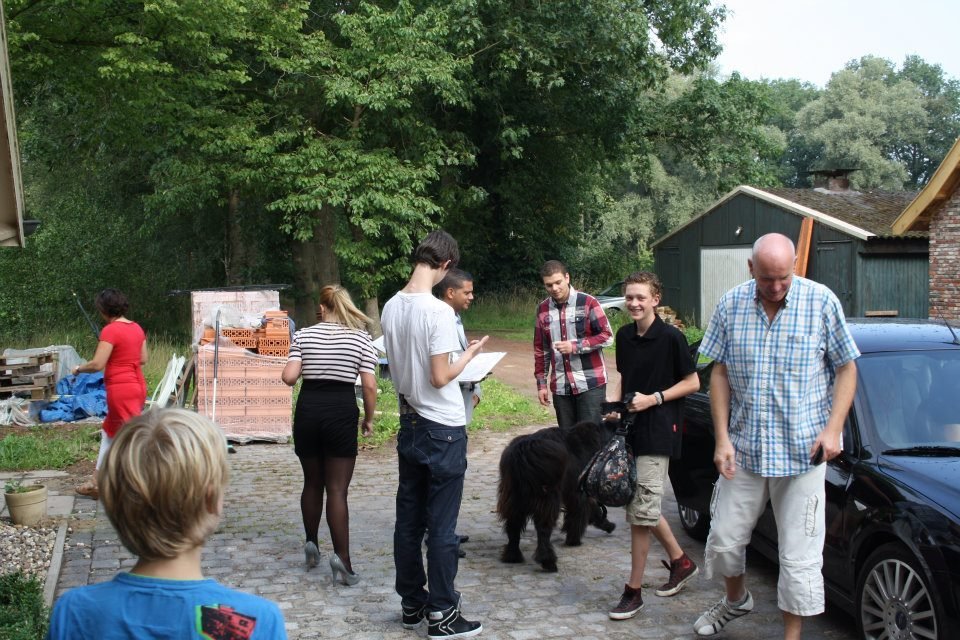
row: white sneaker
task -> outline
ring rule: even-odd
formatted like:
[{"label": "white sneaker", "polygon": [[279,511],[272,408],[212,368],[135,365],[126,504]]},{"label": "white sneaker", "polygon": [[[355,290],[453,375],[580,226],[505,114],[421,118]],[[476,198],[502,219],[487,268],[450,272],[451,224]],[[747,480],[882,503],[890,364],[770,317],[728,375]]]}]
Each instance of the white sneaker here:
[{"label": "white sneaker", "polygon": [[711,636],[720,632],[728,622],[751,612],[754,606],[752,595],[747,590],[745,602],[736,606],[732,606],[725,596],[716,604],[699,617],[694,624],[694,629],[697,635],[704,636]]}]

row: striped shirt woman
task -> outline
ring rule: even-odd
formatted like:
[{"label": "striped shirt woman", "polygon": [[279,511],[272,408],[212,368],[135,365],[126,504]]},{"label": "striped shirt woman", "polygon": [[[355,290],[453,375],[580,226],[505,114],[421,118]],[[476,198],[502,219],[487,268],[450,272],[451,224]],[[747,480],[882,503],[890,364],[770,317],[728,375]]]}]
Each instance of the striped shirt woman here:
[{"label": "striped shirt woman", "polygon": [[357,437],[359,414],[354,388],[358,375],[362,387],[364,417],[360,427],[364,436],[372,436],[377,387],[375,376],[376,357],[370,334],[364,328],[371,320],[354,306],[347,291],[339,286],[326,286],[320,291],[319,323],[296,332],[282,376],[284,382],[292,387],[302,377],[303,381],[295,409],[293,430],[295,449],[304,473],[301,508],[306,538],[304,552],[308,569],[316,565],[320,558],[318,533],[325,497],[328,524],[334,552],[329,561],[334,580],[351,585],[359,581],[359,575],[353,571],[349,550],[349,521],[347,495],[358,452]]}]

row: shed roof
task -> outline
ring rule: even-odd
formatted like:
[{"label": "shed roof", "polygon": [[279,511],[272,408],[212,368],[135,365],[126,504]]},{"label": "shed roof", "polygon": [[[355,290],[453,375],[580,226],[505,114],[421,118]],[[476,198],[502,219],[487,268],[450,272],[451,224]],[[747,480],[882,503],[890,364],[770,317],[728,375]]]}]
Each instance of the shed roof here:
[{"label": "shed roof", "polygon": [[895,235],[892,228],[893,223],[917,194],[912,191],[891,192],[887,191],[828,191],[821,189],[770,188],[765,191],[863,229],[877,236],[886,237]]},{"label": "shed roof", "polygon": [[[916,196],[916,192],[854,191],[828,191],[824,189],[773,188],[763,189],[741,185],[726,194],[701,214],[652,244],[656,246],[738,195],[744,195],[764,201],[801,216],[812,218],[822,224],[863,240],[873,237],[890,237],[894,235],[892,225],[908,203]],[[926,237],[926,231],[907,234],[913,237]]]},{"label": "shed roof", "polygon": [[915,198],[894,222],[893,231],[899,234],[905,234],[909,232],[928,232],[930,220],[934,212],[942,202],[950,198],[960,185],[960,138],[958,138],[925,187],[917,194]]}]

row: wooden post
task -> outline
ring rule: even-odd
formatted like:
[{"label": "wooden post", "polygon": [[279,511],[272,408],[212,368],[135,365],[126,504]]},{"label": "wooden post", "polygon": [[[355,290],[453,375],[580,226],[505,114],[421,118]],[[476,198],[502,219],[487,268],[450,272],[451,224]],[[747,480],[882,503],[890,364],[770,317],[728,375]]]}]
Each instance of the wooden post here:
[{"label": "wooden post", "polygon": [[804,217],[801,226],[798,243],[796,248],[797,252],[797,257],[795,267],[795,274],[802,277],[806,277],[808,267],[812,241],[812,235],[814,220],[810,217]]}]

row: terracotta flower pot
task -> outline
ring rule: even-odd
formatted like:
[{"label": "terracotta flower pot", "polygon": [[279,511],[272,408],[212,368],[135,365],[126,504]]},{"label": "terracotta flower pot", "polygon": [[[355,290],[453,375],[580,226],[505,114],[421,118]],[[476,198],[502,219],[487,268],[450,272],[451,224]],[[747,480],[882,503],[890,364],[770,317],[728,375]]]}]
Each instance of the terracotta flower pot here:
[{"label": "terracotta flower pot", "polygon": [[8,510],[13,523],[19,525],[32,526],[36,524],[46,515],[47,505],[47,488],[43,485],[30,485],[23,491],[4,494]]}]

